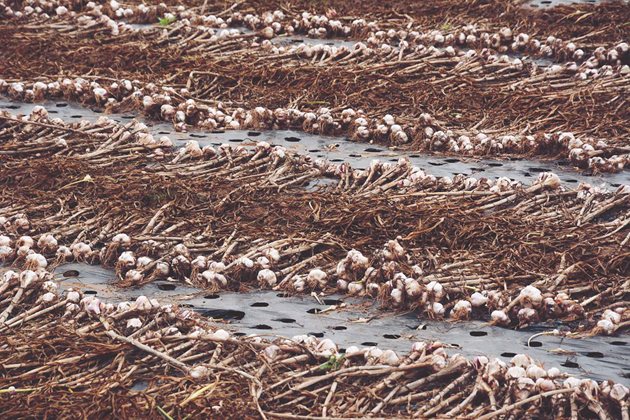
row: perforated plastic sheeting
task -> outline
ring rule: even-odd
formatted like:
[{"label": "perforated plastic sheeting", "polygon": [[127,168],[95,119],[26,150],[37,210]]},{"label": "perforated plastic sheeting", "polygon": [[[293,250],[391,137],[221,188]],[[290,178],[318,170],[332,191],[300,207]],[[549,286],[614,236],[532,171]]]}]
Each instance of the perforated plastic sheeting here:
[{"label": "perforated plastic sheeting", "polygon": [[[577,187],[580,181],[613,189],[625,184],[630,184],[630,171],[594,176],[584,175],[568,167],[564,167],[555,162],[532,160],[514,157],[508,160],[486,159],[470,159],[438,156],[391,150],[384,146],[350,141],[342,137],[319,135],[291,130],[258,131],[234,130],[209,132],[197,130],[185,133],[175,131],[169,123],[161,122],[147,121],[133,114],[106,115],[121,124],[137,117],[149,126],[154,136],[166,135],[175,141],[177,145],[182,146],[189,140],[197,140],[202,147],[206,145],[218,146],[224,143],[246,146],[253,146],[260,141],[285,147],[290,150],[309,155],[313,158],[324,158],[335,163],[348,162],[353,168],[364,169],[368,167],[373,159],[395,162],[402,157],[408,157],[412,164],[437,177],[447,176],[451,177],[457,174],[493,179],[504,177],[527,184],[535,180],[540,172],[555,172],[566,187]],[[52,118],[57,117],[67,121],[78,121],[82,119],[93,121],[106,114],[70,103],[47,101],[39,103],[22,103],[9,101],[0,97],[0,110],[16,113],[29,114],[35,105],[45,106]]]},{"label": "perforated plastic sheeting", "polygon": [[[413,341],[434,340],[452,345],[450,353],[461,353],[469,357],[479,355],[498,357],[505,361],[520,353],[527,353],[544,364],[545,368],[557,367],[576,376],[588,377],[597,380],[612,380],[623,383],[630,383],[630,335],[611,337],[600,336],[583,339],[567,339],[551,336],[536,337],[527,345],[528,340],[533,334],[562,327],[559,325],[545,325],[518,331],[495,327],[477,321],[456,323],[419,319],[414,313],[400,314],[380,311],[371,300],[351,299],[335,295],[321,298],[321,305],[313,296],[290,296],[272,291],[257,291],[249,293],[231,293],[211,294],[182,284],[162,281],[148,284],[139,288],[120,289],[113,285],[115,275],[112,270],[80,263],[60,265],[55,272],[62,289],[74,287],[107,301],[132,300],[142,295],[158,299],[161,304],[173,303],[191,308],[201,314],[230,324],[229,328],[240,335],[252,334],[287,337],[304,334],[330,338],[343,348],[353,345],[361,347],[373,346],[400,351],[408,351]],[[332,305],[337,305],[337,310],[326,311]],[[347,304],[345,308],[338,308],[341,303]]]}]

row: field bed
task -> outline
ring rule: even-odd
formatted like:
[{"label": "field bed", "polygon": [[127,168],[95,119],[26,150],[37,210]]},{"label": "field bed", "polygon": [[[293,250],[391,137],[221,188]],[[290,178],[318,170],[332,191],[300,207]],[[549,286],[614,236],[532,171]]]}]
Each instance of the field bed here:
[{"label": "field bed", "polygon": [[630,324],[630,94],[629,6],[626,1],[585,4],[445,0],[407,5],[396,2],[242,2],[126,3],[54,0],[47,2],[5,1],[0,10],[0,250],[0,411],[14,417],[116,417],[343,418],[355,417],[468,418],[628,418],[628,328]]}]

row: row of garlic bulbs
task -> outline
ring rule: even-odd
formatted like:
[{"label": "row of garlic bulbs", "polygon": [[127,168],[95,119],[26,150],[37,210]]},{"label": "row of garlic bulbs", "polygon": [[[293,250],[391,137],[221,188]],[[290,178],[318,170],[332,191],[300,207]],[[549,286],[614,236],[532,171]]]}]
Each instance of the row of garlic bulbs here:
[{"label": "row of garlic bulbs", "polygon": [[[365,40],[367,46],[380,49],[396,46],[414,50],[418,47],[441,47],[446,50],[448,55],[455,55],[454,48],[465,47],[479,49],[487,48],[500,54],[511,53],[517,54],[526,53],[544,57],[553,57],[563,61],[586,62],[588,67],[593,68],[605,65],[619,65],[629,53],[628,43],[623,42],[609,49],[602,46],[595,48],[590,56],[573,42],[563,40],[551,35],[541,41],[526,33],[516,33],[508,27],[504,27],[495,32],[482,31],[475,25],[466,25],[453,31],[445,33],[439,30],[421,31],[406,29],[381,30],[376,22],[367,22],[363,19],[356,19],[347,24],[335,19],[306,12],[295,18],[288,18],[282,10],[264,12],[260,15],[233,12],[225,19],[212,15],[201,15],[180,5],[169,11],[165,4],[147,6],[143,4],[123,6],[115,0],[102,5],[90,1],[84,7],[86,19],[96,19],[110,27],[113,32],[118,33],[117,23],[111,23],[105,18],[124,19],[131,19],[140,21],[155,20],[158,15],[173,19],[181,19],[181,25],[190,26],[226,29],[230,26],[243,25],[259,31],[262,38],[268,39],[281,34],[305,33],[313,37],[324,38],[330,36],[347,36],[353,34],[369,32]],[[47,16],[46,12],[52,12],[55,4],[60,4],[54,10],[55,15],[75,17],[78,13],[68,10],[67,6],[73,7],[72,2],[63,1],[57,2],[32,0],[22,11],[15,11],[5,5],[5,15],[11,17],[19,17],[23,15],[40,14]],[[236,35],[236,33],[222,32],[223,36]],[[518,67],[521,60],[517,59],[514,66]],[[625,73],[629,72],[630,68],[625,68]]]},{"label": "row of garlic bulbs", "polygon": [[[334,271],[327,272],[319,268],[313,268],[306,274],[294,275],[286,287],[300,293],[306,290],[325,290],[334,284],[339,291],[350,295],[380,298],[395,307],[410,307],[420,309],[432,317],[448,317],[458,320],[489,317],[494,324],[506,326],[518,321],[518,325],[527,325],[546,319],[556,319],[568,316],[582,317],[584,313],[582,306],[563,292],[555,293],[544,292],[532,285],[526,286],[517,294],[491,290],[474,292],[467,298],[458,300],[448,299],[448,290],[437,280],[425,281],[422,269],[416,265],[412,267],[412,276],[407,276],[401,271],[399,263],[410,258],[398,240],[390,240],[372,262],[359,251],[354,249],[338,262]],[[132,242],[128,234],[115,234],[107,245],[99,250],[93,250],[89,244],[78,242],[69,247],[59,246],[51,234],[41,235],[36,244],[31,236],[24,235],[14,240],[5,235],[0,235],[0,262],[22,262],[25,270],[40,272],[46,269],[48,262],[45,255],[54,256],[59,263],[67,260],[113,262],[114,257],[117,275],[132,284],[159,279],[177,280],[183,278],[190,282],[214,290],[226,289],[231,278],[256,280],[263,289],[277,287],[281,251],[272,247],[265,248],[253,254],[243,255],[232,261],[215,261],[201,254],[192,259],[190,250],[182,243],[169,250],[168,257],[155,259],[145,255],[138,255],[130,250]],[[630,308],[618,307],[614,310],[606,309],[596,327],[600,333],[613,334],[620,323],[630,317]],[[156,252],[159,246],[153,241],[145,241],[140,248]],[[448,316],[446,307],[451,307]],[[162,244],[160,252],[165,252]]]},{"label": "row of garlic bulbs", "polygon": [[[403,176],[397,179],[396,188],[406,191],[417,189],[431,189],[435,188],[452,191],[466,190],[473,191],[507,192],[524,188],[521,184],[505,178],[494,180],[457,175],[453,177],[436,177],[412,165],[408,158],[402,158],[396,163],[373,160],[368,168],[361,170],[352,169],[347,163],[337,164],[321,159],[313,160],[308,156],[290,153],[282,146],[272,147],[268,142],[258,142],[253,151],[240,146],[233,146],[229,144],[222,144],[216,149],[209,145],[201,147],[196,140],[188,140],[184,146],[175,151],[173,162],[178,162],[184,159],[220,159],[224,157],[249,156],[252,161],[265,156],[271,157],[274,165],[288,159],[294,165],[300,165],[304,168],[316,168],[323,175],[360,181],[382,176],[389,172],[404,172]],[[162,159],[172,155],[173,142],[164,135],[158,139],[148,132],[148,127],[142,123],[136,123],[133,127],[133,140],[150,150],[149,158]],[[49,121],[46,109],[37,105],[28,117],[22,117],[27,121],[46,121],[56,124],[63,124],[62,120],[55,118]],[[553,173],[541,173],[533,185],[541,184],[545,188],[554,189],[560,186],[559,178]],[[586,196],[593,193],[599,193],[598,189],[586,184],[579,184],[580,194]],[[100,117],[95,124],[101,126],[117,124],[106,117]],[[58,146],[69,147],[65,139],[58,139]],[[20,223],[21,218],[16,218],[16,223]]]},{"label": "row of garlic bulbs", "polygon": [[382,117],[368,118],[363,110],[348,108],[338,111],[323,107],[313,111],[304,111],[293,109],[256,107],[252,111],[241,108],[228,109],[220,103],[212,107],[200,104],[193,99],[179,100],[176,96],[189,94],[184,88],[179,91],[168,87],[159,88],[150,83],[143,86],[137,81],[124,80],[104,85],[81,78],[72,79],[67,78],[47,83],[39,81],[29,86],[21,82],[8,83],[0,79],[0,92],[18,100],[34,101],[61,96],[85,103],[93,103],[113,110],[119,103],[134,103],[137,108],[154,117],[172,121],[177,130],[186,131],[189,126],[212,130],[219,129],[277,129],[298,127],[308,132],[331,134],[349,132],[354,139],[362,141],[375,141],[393,144],[413,142],[419,149],[471,156],[499,154],[503,153],[538,154],[565,152],[570,160],[576,165],[602,172],[619,172],[629,164],[630,154],[611,155],[607,150],[613,148],[605,140],[579,137],[570,132],[545,133],[537,135],[488,135],[482,132],[471,134],[444,129],[429,114],[421,113],[415,124],[387,114]]},{"label": "row of garlic bulbs", "polygon": [[366,41],[370,46],[375,47],[383,44],[394,45],[403,45],[409,47],[420,45],[439,47],[470,48],[482,50],[487,49],[498,54],[527,54],[540,57],[554,58],[560,61],[573,61],[577,62],[588,61],[595,67],[606,64],[617,65],[629,54],[629,46],[625,41],[609,48],[601,46],[594,48],[591,55],[571,41],[565,41],[552,35],[540,40],[526,33],[515,34],[510,28],[504,27],[495,32],[481,31],[474,25],[468,25],[449,33],[444,33],[439,30],[432,30],[423,32],[391,29],[387,31],[380,30],[370,34]]},{"label": "row of garlic bulbs", "polygon": [[480,50],[470,49],[465,50],[448,46],[444,48],[420,44],[411,47],[406,45],[396,46],[385,44],[371,46],[361,42],[355,43],[352,47],[320,44],[312,44],[306,43],[288,46],[278,45],[265,38],[261,43],[256,40],[251,41],[251,47],[259,47],[281,57],[299,57],[304,59],[333,60],[338,60],[342,61],[359,57],[363,59],[376,58],[382,61],[388,61],[392,59],[401,59],[416,60],[423,58],[428,60],[447,58],[458,66],[464,66],[474,62],[499,70],[510,69],[514,72],[522,72],[519,77],[528,77],[532,75],[542,74],[550,79],[559,77],[572,78],[577,81],[590,79],[627,77],[630,73],[630,66],[623,64],[622,59],[599,60],[593,57],[581,62],[571,61],[545,66],[540,66],[529,58],[520,58],[494,52],[486,48]]},{"label": "row of garlic bulbs", "polygon": [[[321,159],[313,160],[308,156],[290,153],[282,146],[272,146],[266,142],[258,142],[253,152],[241,146],[233,146],[227,143],[221,145],[216,149],[208,144],[202,148],[196,140],[190,140],[182,147],[177,149],[173,162],[178,162],[185,158],[198,159],[210,159],[251,155],[252,161],[264,156],[271,156],[275,164],[289,158],[293,164],[311,168],[317,168],[323,175],[360,181],[374,178],[393,171],[405,172],[404,176],[398,179],[396,187],[404,191],[436,188],[452,191],[485,191],[501,193],[521,189],[524,185],[504,177],[493,180],[485,178],[477,178],[460,174],[453,177],[436,177],[419,168],[413,166],[407,157],[400,158],[396,163],[373,160],[368,168],[361,170],[354,170],[348,163],[337,164]],[[162,160],[170,154],[175,144],[166,135],[156,139],[149,131],[145,124],[136,122],[133,128],[133,138],[141,145],[151,150],[149,157]],[[25,121],[44,121],[56,124],[64,124],[58,117],[48,121],[48,114],[45,108],[36,105],[29,116],[23,117]],[[554,173],[540,173],[533,185],[542,184],[545,188],[554,189],[560,187],[560,179]],[[604,191],[583,182],[578,187],[578,198],[584,198],[593,194],[599,194]],[[100,126],[114,125],[117,123],[102,115],[95,123]],[[578,141],[569,133],[564,133],[555,140],[563,142],[568,138]],[[24,222],[23,218],[14,218],[17,228],[28,228],[28,225],[20,226]],[[57,140],[59,146],[68,147],[66,140],[62,138]],[[621,186],[619,193],[625,193],[625,189]],[[392,116],[386,116],[385,121],[391,120]],[[85,121],[86,129],[89,123]]]},{"label": "row of garlic bulbs", "polygon": [[[355,19],[346,24],[331,17],[303,12],[294,18],[288,17],[282,10],[268,11],[258,15],[233,12],[225,19],[212,15],[201,15],[180,5],[169,9],[164,3],[148,6],[143,4],[122,6],[118,1],[112,0],[103,4],[88,2],[83,9],[87,15],[95,18],[108,17],[116,19],[131,19],[145,22],[149,20],[155,21],[158,16],[181,20],[184,26],[203,26],[226,29],[230,26],[243,25],[255,30],[259,30],[262,37],[268,39],[280,34],[306,33],[311,37],[345,36],[370,31],[364,41],[371,47],[382,47],[383,45],[413,47],[420,45],[431,47],[466,47],[479,49],[488,48],[500,54],[511,53],[526,53],[544,57],[554,57],[562,61],[575,61],[580,62],[585,59],[594,67],[606,64],[614,65],[620,63],[629,52],[628,44],[623,42],[609,49],[602,46],[595,48],[591,56],[586,57],[587,53],[573,42],[563,40],[552,35],[542,40],[523,32],[516,34],[510,27],[503,27],[494,32],[482,30],[475,25],[469,24],[449,32],[438,30],[419,31],[412,28],[381,30],[377,22],[368,22],[364,19]],[[10,17],[20,17],[24,15],[53,13],[59,16],[76,16],[76,12],[68,10],[77,7],[73,2],[63,1],[30,0],[22,11],[14,11],[4,4],[4,15]]]},{"label": "row of garlic bulbs", "polygon": [[[86,316],[96,318],[108,316],[115,322],[121,324],[120,329],[129,335],[145,326],[158,315],[166,316],[172,323],[158,330],[150,329],[143,333],[143,339],[170,337],[195,340],[200,339],[221,343],[238,340],[245,340],[259,344],[261,356],[270,362],[284,359],[295,353],[285,353],[285,347],[294,348],[298,345],[316,357],[343,360],[340,356],[345,358],[344,364],[397,366],[420,358],[429,361],[433,371],[438,372],[457,363],[462,363],[475,370],[481,379],[492,389],[508,386],[513,401],[521,401],[533,395],[560,389],[571,389],[576,397],[592,401],[603,398],[611,399],[620,405],[622,410],[626,407],[630,391],[622,384],[609,381],[597,382],[590,379],[579,379],[561,372],[555,366],[547,369],[526,354],[517,354],[507,363],[495,358],[491,360],[485,356],[478,356],[469,360],[458,354],[448,355],[443,344],[439,342],[414,342],[410,352],[403,356],[392,350],[383,350],[375,346],[360,348],[352,345],[342,353],[334,341],[327,338],[319,339],[309,335],[298,335],[288,339],[278,339],[271,343],[256,335],[240,338],[234,337],[231,332],[215,327],[209,327],[199,320],[199,315],[189,310],[168,305],[162,305],[155,299],[139,296],[132,302],[124,301],[115,305],[92,296],[86,296],[79,290],[70,289],[60,292],[57,283],[48,276],[39,277],[28,270],[18,273],[9,270],[0,279],[0,288],[19,287],[23,289],[37,289],[37,304],[42,308],[63,305],[65,310],[63,318],[76,320]],[[191,369],[189,373],[193,379],[207,376],[210,371],[202,363]],[[190,329],[178,324],[177,320],[197,320]]]}]

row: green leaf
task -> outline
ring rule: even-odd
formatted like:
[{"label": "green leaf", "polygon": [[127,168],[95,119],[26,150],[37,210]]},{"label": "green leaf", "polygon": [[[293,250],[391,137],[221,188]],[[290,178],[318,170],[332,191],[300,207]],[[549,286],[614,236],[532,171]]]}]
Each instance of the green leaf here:
[{"label": "green leaf", "polygon": [[345,355],[341,354],[343,355],[337,356],[334,355],[329,358],[327,362],[319,366],[319,369],[324,371],[335,370],[339,369],[340,368],[344,358],[345,358]]},{"label": "green leaf", "polygon": [[177,18],[173,16],[174,17],[163,17],[158,19],[159,25],[162,26],[167,26],[176,21],[177,19]]}]

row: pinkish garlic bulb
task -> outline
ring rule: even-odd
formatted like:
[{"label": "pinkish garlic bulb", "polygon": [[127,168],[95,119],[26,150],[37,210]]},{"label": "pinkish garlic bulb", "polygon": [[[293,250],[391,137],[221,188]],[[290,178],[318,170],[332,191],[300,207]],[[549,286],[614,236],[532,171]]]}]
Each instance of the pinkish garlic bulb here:
[{"label": "pinkish garlic bulb", "polygon": [[345,353],[346,357],[360,356],[364,355],[363,354],[357,346],[350,346],[346,348],[346,352]]},{"label": "pinkish garlic bulb", "polygon": [[489,362],[488,358],[485,356],[476,356],[471,362],[473,366],[475,369],[480,370],[486,366]]},{"label": "pinkish garlic bulb", "polygon": [[271,346],[267,346],[263,351],[263,354],[266,359],[270,361],[274,361],[277,358],[281,351],[280,347],[276,345],[269,345]]},{"label": "pinkish garlic bulb", "polygon": [[529,285],[522,289],[519,295],[523,302],[530,304],[535,307],[539,307],[542,302],[542,294],[540,290],[533,286]]},{"label": "pinkish garlic bulb", "polygon": [[132,267],[136,265],[136,259],[133,252],[131,251],[126,251],[122,253],[121,254],[118,259],[118,265],[122,267]]},{"label": "pinkish garlic bulb", "polygon": [[538,177],[536,183],[541,184],[545,187],[551,189],[556,189],[560,187],[561,183],[560,179],[557,175],[551,172],[542,172]]},{"label": "pinkish garlic bulb", "polygon": [[344,292],[348,290],[348,283],[347,281],[342,279],[338,279],[336,283],[337,289],[337,290],[342,291]]},{"label": "pinkish garlic bulb", "polygon": [[609,335],[613,334],[615,332],[616,328],[615,324],[611,321],[608,319],[603,319],[597,322],[597,328],[601,330],[604,334]]},{"label": "pinkish garlic bulb", "polygon": [[224,342],[230,339],[230,334],[227,330],[219,329],[209,335],[209,338],[214,341],[217,341]]},{"label": "pinkish garlic bulb", "polygon": [[443,313],[445,312],[444,307],[441,303],[437,302],[432,302],[434,303],[429,304],[428,308],[430,313],[437,317],[441,317],[445,314]]},{"label": "pinkish garlic bulb", "polygon": [[386,365],[395,366],[399,365],[401,361],[400,357],[392,350],[385,350],[381,355],[379,358],[379,362]]},{"label": "pinkish garlic bulb", "polygon": [[443,297],[444,293],[444,289],[443,287],[439,282],[435,281],[432,281],[427,284],[426,288],[428,292],[432,295],[435,300],[439,300]]},{"label": "pinkish garlic bulb", "polygon": [[325,339],[320,340],[316,347],[316,351],[320,353],[325,357],[329,357],[335,354],[337,354],[338,350],[337,345],[330,339],[327,338]]},{"label": "pinkish garlic bulb", "polygon": [[417,280],[411,278],[407,278],[405,281],[405,291],[407,295],[411,298],[415,298],[421,296],[422,294],[422,287]]},{"label": "pinkish garlic bulb", "polygon": [[132,284],[136,284],[140,283],[143,279],[143,275],[140,271],[133,269],[131,269],[125,273],[125,280],[130,283]]},{"label": "pinkish garlic bulb", "polygon": [[207,367],[200,365],[194,367],[189,370],[189,374],[191,378],[196,379],[204,378],[209,375],[209,371]]},{"label": "pinkish garlic bulb", "polygon": [[390,296],[393,300],[396,305],[400,305],[402,303],[403,295],[401,290],[399,289],[394,288],[390,293]]},{"label": "pinkish garlic bulb", "polygon": [[528,377],[533,380],[537,380],[537,379],[545,377],[547,374],[547,372],[536,364],[530,364],[526,369],[527,377]]},{"label": "pinkish garlic bulb", "polygon": [[60,246],[57,250],[56,254],[57,258],[64,259],[64,260],[72,257],[73,256],[72,252],[69,247],[64,246]]},{"label": "pinkish garlic bulb", "polygon": [[618,324],[620,323],[622,318],[620,314],[616,312],[609,309],[606,309],[602,315],[602,319],[606,319],[610,321],[614,324]]},{"label": "pinkish garlic bulb", "polygon": [[510,361],[513,365],[518,366],[525,368],[529,366],[533,363],[533,360],[528,356],[524,354],[517,354]]},{"label": "pinkish garlic bulb", "polygon": [[439,371],[443,369],[447,366],[447,356],[443,354],[439,353],[434,353],[431,357],[430,362],[434,371]]},{"label": "pinkish garlic bulb", "polygon": [[128,235],[123,233],[119,233],[119,234],[114,235],[111,240],[111,242],[120,246],[124,247],[128,247],[131,243],[131,239]]},{"label": "pinkish garlic bulb", "polygon": [[366,361],[371,362],[373,362],[379,359],[383,353],[383,351],[377,347],[368,347],[364,352],[364,356]]},{"label": "pinkish garlic bulb", "polygon": [[510,319],[507,315],[503,310],[496,310],[491,313],[491,319],[494,324],[498,325],[505,326],[510,324]]},{"label": "pinkish garlic bulb", "polygon": [[369,261],[362,253],[358,251],[353,249],[354,250],[349,251],[346,258],[350,263],[353,270],[367,269],[369,265]]},{"label": "pinkish garlic bulb", "polygon": [[38,277],[37,273],[31,270],[25,270],[19,273],[20,288],[26,289],[32,284],[37,281],[39,277]]},{"label": "pinkish garlic bulb", "polygon": [[536,381],[535,384],[538,389],[542,392],[547,392],[552,391],[556,389],[556,387],[555,383],[551,380],[543,377],[539,377]]},{"label": "pinkish garlic bulb", "polygon": [[257,266],[264,269],[269,269],[271,266],[271,264],[268,258],[263,256],[259,257],[258,257],[256,261]]},{"label": "pinkish garlic bulb", "polygon": [[520,401],[528,398],[535,389],[535,383],[532,379],[525,377],[521,377],[517,379],[516,384],[514,391],[514,396],[517,401]]},{"label": "pinkish garlic bulb", "polygon": [[99,315],[101,314],[101,303],[99,299],[95,297],[91,296],[89,296],[82,299],[81,303],[88,314]]},{"label": "pinkish garlic bulb", "polygon": [[78,259],[86,258],[91,252],[91,247],[87,244],[83,242],[79,242],[77,243],[72,245],[70,248],[74,257]]},{"label": "pinkish garlic bulb", "polygon": [[472,311],[472,307],[471,303],[465,300],[459,300],[454,306],[451,312],[451,316],[455,319],[464,320],[469,318]]},{"label": "pinkish garlic bulb", "polygon": [[306,283],[303,277],[298,275],[296,275],[293,280],[292,287],[298,292],[302,292],[304,291],[306,287]]},{"label": "pinkish garlic bulb", "polygon": [[142,256],[142,257],[137,258],[136,264],[136,268],[139,270],[143,270],[147,267],[153,262],[152,258],[146,256]]},{"label": "pinkish garlic bulb", "polygon": [[16,246],[19,247],[25,247],[31,249],[34,245],[34,241],[32,237],[25,235],[26,236],[21,236],[16,242]]},{"label": "pinkish garlic bulb", "polygon": [[563,383],[563,387],[571,389],[572,388],[579,388],[581,381],[578,379],[574,377],[567,377]]},{"label": "pinkish garlic bulb", "polygon": [[254,263],[250,258],[246,257],[243,256],[238,259],[238,265],[243,268],[246,269],[251,269],[254,267]]},{"label": "pinkish garlic bulb", "polygon": [[51,292],[47,292],[41,296],[41,301],[45,304],[50,304],[54,302],[57,298],[57,296],[56,294]]},{"label": "pinkish garlic bulb", "polygon": [[150,310],[154,307],[155,307],[159,306],[155,300],[151,300],[145,296],[139,296],[132,305],[132,308],[142,311],[146,311]]},{"label": "pinkish garlic bulb", "polygon": [[327,274],[323,271],[319,269],[314,269],[309,272],[309,273],[307,277],[307,281],[308,283],[313,285],[317,285],[321,288],[324,288],[327,284]]},{"label": "pinkish garlic bulb", "polygon": [[261,286],[272,287],[276,284],[277,280],[276,276],[274,272],[268,269],[263,269],[258,272],[257,279],[259,283]]},{"label": "pinkish garlic bulb", "polygon": [[14,252],[12,248],[11,247],[2,245],[1,247],[0,245],[0,261],[4,262],[8,260],[14,256]]},{"label": "pinkish garlic bulb", "polygon": [[522,378],[526,377],[526,370],[519,366],[513,366],[509,368],[507,372],[507,376],[512,379],[515,379]]},{"label": "pinkish garlic bulb", "polygon": [[350,282],[352,283],[348,283],[347,288],[349,294],[352,295],[359,295],[364,291],[364,287],[363,283],[359,282]]},{"label": "pinkish garlic bulb", "polygon": [[279,252],[274,248],[267,248],[262,251],[263,256],[264,256],[270,260],[268,261],[274,262],[274,263],[279,261],[281,257]]},{"label": "pinkish garlic bulb", "polygon": [[223,275],[213,270],[206,270],[201,273],[201,278],[209,285],[213,285],[222,287],[226,287],[228,282],[227,283],[227,278]]},{"label": "pinkish garlic bulb", "polygon": [[[0,246],[4,246],[9,247],[11,246],[12,241],[10,237],[4,235],[0,235]],[[1,222],[0,225],[2,224]]]},{"label": "pinkish garlic bulb", "polygon": [[54,251],[56,250],[58,245],[57,241],[54,237],[53,235],[49,234],[43,234],[38,241],[38,247],[43,251]]},{"label": "pinkish garlic bulb", "polygon": [[517,314],[520,324],[530,324],[536,322],[538,319],[538,314],[536,310],[532,308],[521,308],[518,312]]},{"label": "pinkish garlic bulb", "polygon": [[132,318],[128,320],[127,319],[126,328],[131,329],[138,329],[142,327],[142,321],[138,318]]},{"label": "pinkish garlic bulb", "polygon": [[611,398],[619,402],[621,402],[627,400],[630,393],[629,388],[624,385],[619,383],[615,383],[612,387],[609,394]]},{"label": "pinkish garlic bulb", "polygon": [[36,253],[32,253],[28,255],[27,255],[25,260],[26,264],[26,268],[27,267],[34,270],[41,268],[44,269],[47,267],[48,263],[46,259],[43,255]]},{"label": "pinkish garlic bulb", "polygon": [[470,302],[473,307],[476,308],[482,307],[487,303],[488,299],[486,296],[481,293],[477,292],[476,292],[471,295]]}]

